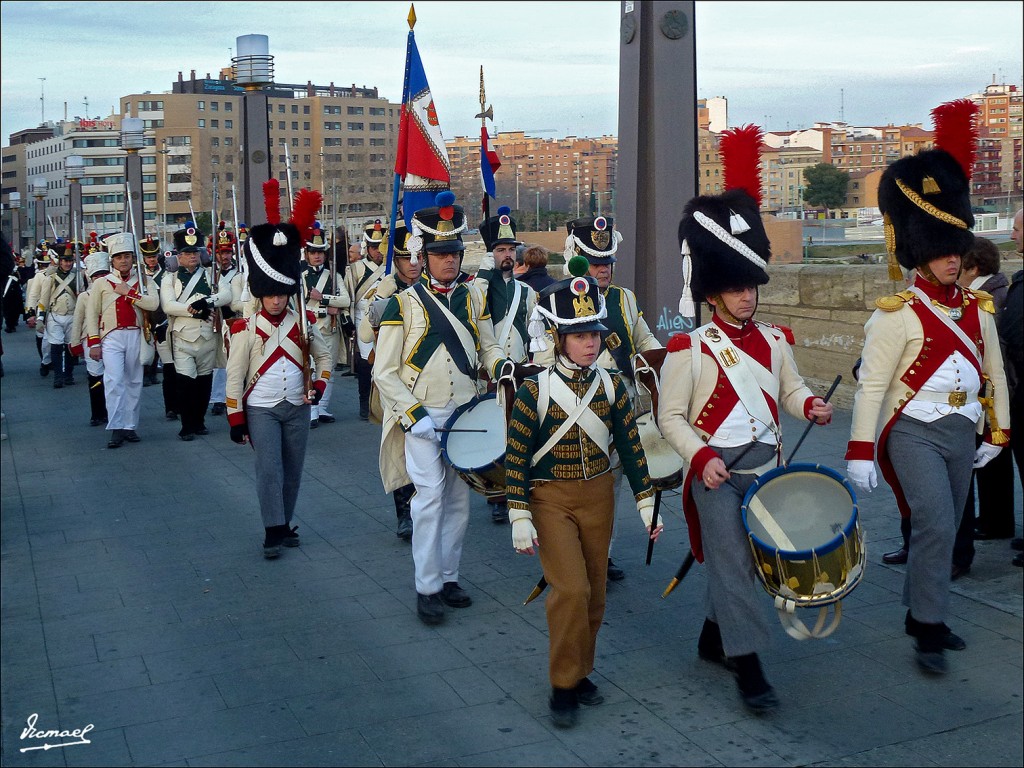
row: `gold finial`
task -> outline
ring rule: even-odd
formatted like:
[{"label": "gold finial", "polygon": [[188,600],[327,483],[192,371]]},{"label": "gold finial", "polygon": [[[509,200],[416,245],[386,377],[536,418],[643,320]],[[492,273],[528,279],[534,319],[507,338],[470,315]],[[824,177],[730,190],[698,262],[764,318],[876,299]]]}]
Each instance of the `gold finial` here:
[{"label": "gold finial", "polygon": [[409,13],[407,19],[411,31],[414,27],[417,20],[414,8],[414,4],[411,4]]}]

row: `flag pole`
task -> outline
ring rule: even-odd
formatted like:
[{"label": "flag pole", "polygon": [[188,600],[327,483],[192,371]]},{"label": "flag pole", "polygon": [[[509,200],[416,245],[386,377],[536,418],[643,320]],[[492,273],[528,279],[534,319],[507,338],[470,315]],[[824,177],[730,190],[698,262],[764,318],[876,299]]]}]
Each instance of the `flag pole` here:
[{"label": "flag pole", "polygon": [[[385,275],[391,274],[393,265],[395,224],[397,219],[398,202],[401,179],[400,173],[396,170],[394,178],[391,214],[389,222],[389,228],[390,234],[387,247]],[[409,92],[409,78],[411,51],[414,38],[414,29],[416,18],[413,4],[411,4],[407,21],[409,25],[409,31],[407,41],[407,51],[403,83],[403,107],[407,116],[411,111],[411,96]]]},{"label": "flag pole", "polygon": [[[486,130],[486,122],[488,113],[486,107],[486,102],[483,67],[481,64],[480,69],[480,86],[479,90],[480,108],[480,114],[478,115],[481,119],[482,135]],[[490,197],[486,188],[483,190],[482,211],[483,219],[485,222],[490,218],[489,201]],[[489,162],[487,158],[481,157],[481,167],[484,162]],[[481,146],[481,153],[486,152],[482,141]]]}]

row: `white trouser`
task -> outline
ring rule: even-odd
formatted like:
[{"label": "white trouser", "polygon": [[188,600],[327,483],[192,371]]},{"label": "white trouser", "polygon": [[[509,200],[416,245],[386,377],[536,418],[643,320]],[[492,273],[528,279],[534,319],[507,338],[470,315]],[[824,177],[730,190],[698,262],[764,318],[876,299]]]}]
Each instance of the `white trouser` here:
[{"label": "white trouser", "polygon": [[195,341],[185,341],[175,334],[173,341],[173,363],[177,374],[193,378],[211,374],[214,370],[216,359],[217,339],[201,337]]},{"label": "white trouser", "polygon": [[43,340],[50,345],[62,345],[71,343],[71,333],[74,319],[74,315],[58,315],[53,313],[49,313],[46,318]]},{"label": "white trouser", "polygon": [[40,333],[39,335],[41,339],[41,363],[45,364],[49,364],[52,362],[50,344],[44,333]]},{"label": "white trouser", "polygon": [[144,369],[140,358],[141,338],[141,329],[116,329],[106,334],[101,341],[101,346],[104,369],[104,384],[105,398],[108,416],[107,430],[122,429],[133,430],[137,427],[141,405],[140,401]]},{"label": "white trouser", "polygon": [[[405,436],[405,453],[407,469],[416,491],[411,501],[411,514],[413,525],[412,551],[415,570],[416,591],[420,594],[431,595],[440,592],[444,583],[458,581],[463,542],[469,521],[470,488],[443,458],[439,439],[417,437],[408,432]],[[457,407],[450,402],[444,409],[428,408],[428,412],[435,425],[444,424]]]},{"label": "white trouser", "polygon": [[226,389],[227,375],[226,368],[214,368],[213,373],[210,403],[226,403]]},{"label": "white trouser", "polygon": [[89,356],[86,350],[85,357],[86,370],[88,374],[94,376],[102,376],[104,373],[104,364],[102,360],[94,360]]}]

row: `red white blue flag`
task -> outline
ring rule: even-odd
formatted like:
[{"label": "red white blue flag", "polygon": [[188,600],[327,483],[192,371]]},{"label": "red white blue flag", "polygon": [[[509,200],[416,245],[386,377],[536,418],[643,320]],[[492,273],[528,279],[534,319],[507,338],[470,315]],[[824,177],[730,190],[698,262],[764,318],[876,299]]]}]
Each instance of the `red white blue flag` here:
[{"label": "red white blue flag", "polygon": [[450,188],[450,166],[434,103],[412,30],[409,31],[407,51],[406,74],[395,167],[396,176],[402,181],[404,218],[409,226],[413,214],[419,209],[433,206],[437,193]]},{"label": "red white blue flag", "polygon": [[497,152],[489,147],[489,138],[486,127],[482,125],[481,130],[481,150],[480,154],[481,162],[481,180],[484,193],[492,198],[496,198],[494,173],[500,168],[501,164]]}]

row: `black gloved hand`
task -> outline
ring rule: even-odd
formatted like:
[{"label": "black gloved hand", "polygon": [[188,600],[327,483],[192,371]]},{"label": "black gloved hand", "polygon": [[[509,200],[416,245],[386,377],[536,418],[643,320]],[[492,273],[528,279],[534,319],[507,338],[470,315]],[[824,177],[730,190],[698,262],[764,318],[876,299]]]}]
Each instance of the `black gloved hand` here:
[{"label": "black gloved hand", "polygon": [[167,324],[162,324],[157,326],[153,329],[155,337],[158,343],[163,343],[166,341],[167,331]]},{"label": "black gloved hand", "polygon": [[211,308],[206,308],[194,316],[204,321],[210,319],[212,312]]},{"label": "black gloved hand", "polygon": [[191,303],[191,308],[199,312],[207,312],[207,317],[211,306],[209,299],[205,297],[202,297]]},{"label": "black gloved hand", "polygon": [[322,398],[323,394],[320,390],[314,387],[310,391],[310,399],[313,406],[318,405]]},{"label": "black gloved hand", "polygon": [[521,382],[527,378],[537,375],[545,369],[544,366],[530,363],[515,363],[514,375],[518,383]]},{"label": "black gloved hand", "polygon": [[246,424],[230,425],[230,439],[237,444],[244,444],[249,433]]}]

